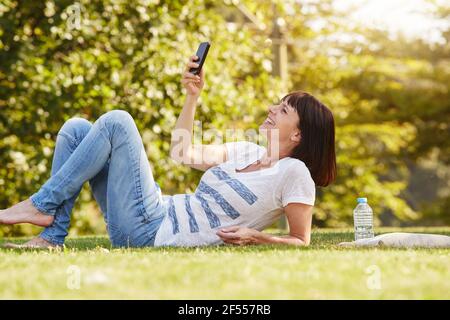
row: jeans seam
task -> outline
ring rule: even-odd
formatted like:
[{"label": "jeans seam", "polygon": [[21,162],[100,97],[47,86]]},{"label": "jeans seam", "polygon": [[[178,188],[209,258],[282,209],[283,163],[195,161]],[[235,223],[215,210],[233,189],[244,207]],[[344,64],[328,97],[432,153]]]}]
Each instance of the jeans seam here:
[{"label": "jeans seam", "polygon": [[[140,161],[141,153],[136,151],[131,144],[128,139],[125,139],[125,142],[127,145],[130,156],[131,155],[136,152],[137,157],[137,161],[132,161],[132,164],[134,167],[133,173],[134,177],[135,194],[137,202],[138,209],[138,216],[144,218],[142,222],[148,224],[150,221],[150,219],[146,209],[145,209],[142,191]],[[126,136],[130,136],[129,132],[124,125],[117,121],[116,125]]]},{"label": "jeans seam", "polygon": [[[64,240],[62,241],[57,240],[55,236],[55,229],[50,226],[43,231],[41,232],[40,237],[46,240],[51,243],[58,245],[60,245],[64,244]],[[80,142],[81,142],[69,133],[62,130],[58,131],[58,135],[66,140],[69,147],[72,154],[74,150],[75,150]],[[58,212],[55,212],[55,220],[56,218],[56,213]],[[58,209],[54,210],[57,211]]]},{"label": "jeans seam", "polygon": [[67,139],[71,148],[71,154],[75,150],[78,145],[79,144],[77,139],[68,133],[61,130],[60,131],[58,134],[58,135],[63,137],[63,138]]},{"label": "jeans seam", "polygon": [[[67,177],[71,175],[76,169],[79,165],[79,163],[77,163],[77,165],[70,169],[72,170],[64,177],[63,178],[59,184],[54,187],[56,189],[61,188],[59,187],[67,181]],[[94,144],[95,140],[94,138],[89,145],[87,149],[90,150],[91,146]]]},{"label": "jeans seam", "polygon": [[[59,189],[61,185],[65,183],[67,181],[67,177],[71,175],[75,170],[78,166],[78,165],[73,168],[71,168],[71,171],[64,177],[63,178],[59,184],[54,187],[55,189]],[[40,201],[35,201],[37,204],[36,208],[37,207],[39,211],[41,211],[42,207],[39,202]],[[88,147],[88,151],[90,148],[90,147],[94,144],[95,140],[92,140],[91,144]],[[47,214],[49,214],[48,211],[43,210],[45,211],[42,213],[47,212]],[[51,214],[49,215],[53,215],[55,214]]]},{"label": "jeans seam", "polygon": [[[55,189],[57,189],[63,184],[67,181],[67,176],[69,176],[76,170],[74,169],[78,167],[76,166],[64,177],[63,178],[59,184],[55,186]],[[74,138],[69,134],[63,131],[61,131],[57,134],[61,135],[69,140],[70,140],[71,143],[73,143]],[[37,204],[36,208],[37,207],[41,212],[42,207],[39,201],[35,201]],[[103,135],[104,138],[110,143],[109,139],[108,138],[104,136],[102,131],[100,127],[100,135]],[[95,140],[93,139],[91,143],[88,147],[88,151],[90,149],[93,144],[94,144]],[[47,212],[47,214],[53,215],[55,214],[51,214],[44,210],[43,213]]]},{"label": "jeans seam", "polygon": [[[133,168],[132,170],[133,174],[134,183],[135,195],[137,202],[138,217],[143,219],[142,222],[148,225],[150,221],[148,214],[144,206],[144,202],[142,192],[140,162],[141,153],[137,153],[136,149],[133,148],[133,144],[128,140],[130,139],[125,139],[125,143],[127,147]],[[130,241],[130,237],[124,234],[120,230],[118,226],[113,225],[113,228],[120,234],[121,240],[126,238],[127,242],[126,246],[136,245]],[[121,131],[122,135],[126,137],[131,135],[125,126],[120,122],[116,122],[115,125],[117,129]],[[145,233],[146,237],[151,241],[152,235],[146,229]],[[136,161],[133,161],[133,155],[136,151]],[[106,125],[105,124],[106,131],[107,130],[109,135],[112,136]],[[113,143],[110,141],[111,147]],[[107,120],[104,121],[107,122]]]}]

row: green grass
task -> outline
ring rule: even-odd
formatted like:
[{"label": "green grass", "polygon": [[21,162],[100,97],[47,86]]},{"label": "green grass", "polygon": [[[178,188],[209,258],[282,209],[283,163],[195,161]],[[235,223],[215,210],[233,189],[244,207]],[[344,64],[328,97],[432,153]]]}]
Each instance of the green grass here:
[{"label": "green grass", "polygon": [[[105,236],[71,238],[67,240],[66,249],[59,252],[32,250],[24,251],[9,249],[0,249],[0,299],[206,299],[450,299],[450,249],[394,249],[382,248],[350,249],[337,247],[338,242],[352,240],[353,235],[349,229],[323,229],[314,231],[311,245],[306,248],[272,246],[177,248],[112,249]],[[399,231],[450,234],[450,228],[413,228],[405,229],[381,228],[380,233]],[[7,241],[21,242],[27,239],[0,239],[0,244]],[[77,275],[78,271],[80,281],[77,289]]]}]

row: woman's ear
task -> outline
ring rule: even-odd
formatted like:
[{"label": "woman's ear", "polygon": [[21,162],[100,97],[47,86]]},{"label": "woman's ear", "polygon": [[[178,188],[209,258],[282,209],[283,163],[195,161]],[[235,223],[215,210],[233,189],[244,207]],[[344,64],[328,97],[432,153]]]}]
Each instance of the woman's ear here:
[{"label": "woman's ear", "polygon": [[301,140],[301,134],[299,130],[297,130],[294,132],[295,133],[291,135],[291,140],[297,143],[299,143]]}]

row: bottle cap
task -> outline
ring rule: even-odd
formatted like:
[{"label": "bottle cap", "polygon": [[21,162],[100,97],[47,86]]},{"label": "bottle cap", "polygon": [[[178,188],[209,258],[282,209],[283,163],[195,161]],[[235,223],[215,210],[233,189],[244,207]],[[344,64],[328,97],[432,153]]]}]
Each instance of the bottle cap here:
[{"label": "bottle cap", "polygon": [[357,203],[367,203],[367,198],[365,197],[359,197],[361,198],[357,198]]}]

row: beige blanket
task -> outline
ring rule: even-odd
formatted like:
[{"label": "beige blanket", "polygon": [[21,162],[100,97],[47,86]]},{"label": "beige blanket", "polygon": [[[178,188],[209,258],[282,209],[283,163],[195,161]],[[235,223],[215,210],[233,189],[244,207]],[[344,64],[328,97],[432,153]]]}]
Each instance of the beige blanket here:
[{"label": "beige blanket", "polygon": [[339,243],[339,246],[348,247],[371,247],[380,246],[404,248],[420,247],[429,248],[450,248],[450,236],[431,234],[409,233],[402,233],[390,233],[382,234],[370,239],[362,239],[351,242],[345,242]]}]

